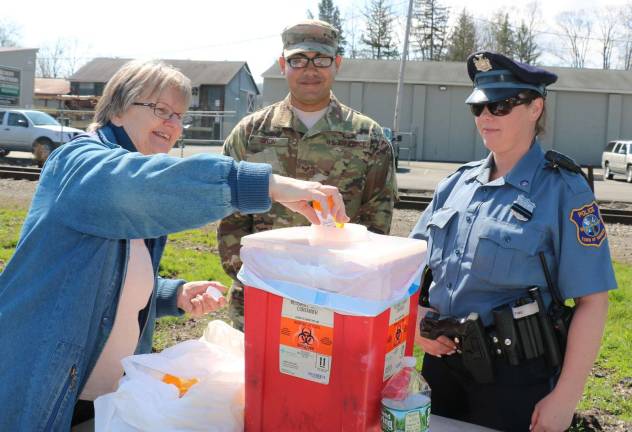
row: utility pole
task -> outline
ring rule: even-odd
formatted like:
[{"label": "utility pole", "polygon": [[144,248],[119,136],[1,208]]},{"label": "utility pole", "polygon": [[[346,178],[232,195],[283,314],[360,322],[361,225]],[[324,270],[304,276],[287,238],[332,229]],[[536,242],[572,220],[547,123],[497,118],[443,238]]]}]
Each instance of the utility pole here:
[{"label": "utility pole", "polygon": [[403,89],[403,80],[406,60],[408,53],[408,45],[412,14],[413,4],[413,0],[409,0],[406,29],[405,34],[403,51],[401,59],[397,89],[394,115],[393,128],[394,133],[399,132],[399,114]]}]

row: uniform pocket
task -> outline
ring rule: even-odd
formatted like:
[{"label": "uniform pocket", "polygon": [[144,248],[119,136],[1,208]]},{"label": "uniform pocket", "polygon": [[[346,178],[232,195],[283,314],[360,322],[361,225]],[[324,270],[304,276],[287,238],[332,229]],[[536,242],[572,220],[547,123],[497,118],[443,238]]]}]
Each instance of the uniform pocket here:
[{"label": "uniform pocket", "polygon": [[289,142],[288,138],[282,137],[251,136],[248,145],[248,151],[246,155],[245,160],[249,162],[267,163],[271,165],[273,172],[282,175],[287,175],[287,169],[290,156]]},{"label": "uniform pocket", "polygon": [[450,224],[457,212],[455,209],[449,208],[441,208],[432,214],[428,222],[429,233],[428,248],[430,254],[429,257],[429,266],[433,269],[437,268],[445,257],[447,247],[446,240],[447,234]]},{"label": "uniform pocket", "polygon": [[484,280],[496,285],[514,286],[522,288],[531,285],[535,275],[541,274],[538,255],[543,239],[543,232],[533,227],[513,225],[493,220],[484,223],[478,235],[479,239],[472,264],[472,273]]}]

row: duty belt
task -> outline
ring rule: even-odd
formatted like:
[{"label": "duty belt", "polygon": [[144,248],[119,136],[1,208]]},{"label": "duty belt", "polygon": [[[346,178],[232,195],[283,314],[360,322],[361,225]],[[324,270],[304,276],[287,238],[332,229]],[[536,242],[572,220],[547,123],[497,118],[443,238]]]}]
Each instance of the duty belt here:
[{"label": "duty belt", "polygon": [[439,314],[431,312],[422,319],[420,325],[420,335],[433,340],[442,335],[452,339],[457,346],[457,351],[462,357],[463,365],[478,383],[490,383],[494,381],[493,358],[504,358],[510,365],[517,366],[523,361],[544,356],[551,368],[560,367],[562,360],[562,352],[550,318],[545,311],[538,287],[534,287],[528,290],[529,297],[522,298],[510,305],[504,305],[493,310],[494,325],[484,329],[478,313],[471,313],[465,318],[459,319],[452,317],[440,318]]}]

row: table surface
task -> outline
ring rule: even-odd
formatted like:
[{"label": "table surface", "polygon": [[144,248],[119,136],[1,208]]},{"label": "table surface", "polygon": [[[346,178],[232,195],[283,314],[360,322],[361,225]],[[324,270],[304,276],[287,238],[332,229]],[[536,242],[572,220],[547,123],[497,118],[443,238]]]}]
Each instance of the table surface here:
[{"label": "table surface", "polygon": [[[431,414],[430,425],[431,432],[491,432],[495,430],[451,419]],[[86,422],[72,428],[71,432],[94,432],[94,424],[93,420]]]}]

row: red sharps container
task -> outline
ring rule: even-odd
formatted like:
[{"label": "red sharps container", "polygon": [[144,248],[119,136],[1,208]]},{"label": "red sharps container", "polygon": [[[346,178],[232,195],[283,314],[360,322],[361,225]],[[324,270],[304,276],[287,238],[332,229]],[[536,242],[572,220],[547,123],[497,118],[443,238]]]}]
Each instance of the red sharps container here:
[{"label": "red sharps container", "polygon": [[241,255],[244,264],[239,276],[245,286],[245,352],[246,357],[245,430],[249,432],[315,431],[330,432],[338,431],[353,432],[380,431],[380,392],[386,380],[400,369],[403,357],[412,355],[419,291],[418,282],[425,257],[426,245],[424,241],[373,234],[360,225],[346,224],[344,228],[315,226],[280,229],[243,237]]}]

